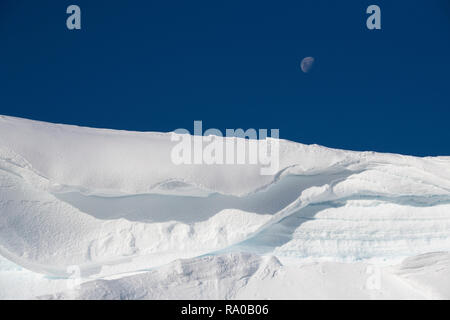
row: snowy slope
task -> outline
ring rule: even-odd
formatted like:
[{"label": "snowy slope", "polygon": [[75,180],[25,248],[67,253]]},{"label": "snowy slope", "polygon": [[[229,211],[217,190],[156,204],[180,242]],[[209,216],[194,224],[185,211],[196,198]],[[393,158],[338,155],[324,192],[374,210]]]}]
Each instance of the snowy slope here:
[{"label": "snowy slope", "polygon": [[[396,263],[407,257],[438,251],[450,251],[450,157],[421,158],[391,154],[346,151],[280,140],[280,170],[272,176],[260,175],[260,165],[174,165],[169,155],[175,143],[171,141],[172,133],[131,132],[52,124],[4,116],[0,116],[0,254],[5,259],[30,271],[53,276],[68,276],[71,266],[80,267],[82,277],[97,278],[143,271],[181,259],[193,258],[206,254],[217,256],[234,252],[274,256],[284,264],[294,265],[305,259],[326,259],[334,263],[345,261],[391,261]],[[4,273],[0,268],[0,283]],[[156,297],[150,292],[145,297]]]},{"label": "snowy slope", "polygon": [[81,284],[79,288],[61,291],[53,294],[39,296],[40,299],[184,299],[260,299],[450,299],[450,254],[436,253],[412,257],[399,265],[391,266],[378,266],[361,262],[355,263],[323,262],[306,263],[298,265],[283,265],[274,257],[262,257],[243,253],[235,254],[212,256],[183,260],[179,260],[158,269],[135,275],[114,279],[95,280]]}]

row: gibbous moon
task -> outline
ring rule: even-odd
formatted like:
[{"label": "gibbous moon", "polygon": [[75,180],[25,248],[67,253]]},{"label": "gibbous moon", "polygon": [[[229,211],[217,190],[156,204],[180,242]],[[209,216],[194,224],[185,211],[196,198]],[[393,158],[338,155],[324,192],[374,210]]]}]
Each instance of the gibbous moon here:
[{"label": "gibbous moon", "polygon": [[314,64],[315,59],[312,57],[305,57],[301,62],[301,69],[304,73],[308,73],[312,68]]}]

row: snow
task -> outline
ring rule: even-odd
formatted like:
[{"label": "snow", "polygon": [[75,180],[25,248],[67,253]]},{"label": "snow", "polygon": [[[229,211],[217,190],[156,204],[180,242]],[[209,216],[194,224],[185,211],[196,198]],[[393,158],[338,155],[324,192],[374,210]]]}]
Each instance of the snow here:
[{"label": "snow", "polygon": [[[280,168],[274,175],[261,175],[259,164],[219,165],[176,165],[170,159],[173,133],[133,132],[53,124],[4,116],[0,116],[0,273],[0,298],[69,297],[65,285],[73,267],[80,268],[81,292],[70,293],[70,297],[85,299],[114,298],[258,298],[449,298],[449,257],[444,252],[450,251],[450,157],[430,157],[422,158],[392,154],[347,151],[280,140]],[[364,290],[368,276],[366,269],[374,263],[386,285],[380,290]],[[24,293],[15,288],[19,283],[34,289]],[[281,290],[287,282],[293,289]],[[303,283],[303,290],[294,290]]]},{"label": "snow", "polygon": [[[40,296],[39,299],[184,299],[245,299],[446,299],[450,298],[448,273],[450,265],[450,255],[441,253],[432,260],[428,259],[421,265],[419,276],[415,266],[413,271],[405,271],[405,263],[393,266],[378,266],[360,262],[356,263],[323,262],[307,263],[299,265],[283,265],[274,257],[264,257],[243,253],[203,257],[194,259],[178,260],[158,269],[135,275],[123,277],[118,279],[96,280],[84,283],[77,289]],[[441,272],[436,275],[436,264],[439,264]],[[431,290],[427,288],[431,285],[437,289]],[[424,260],[419,256],[411,259]],[[370,277],[377,277],[373,281]]]}]

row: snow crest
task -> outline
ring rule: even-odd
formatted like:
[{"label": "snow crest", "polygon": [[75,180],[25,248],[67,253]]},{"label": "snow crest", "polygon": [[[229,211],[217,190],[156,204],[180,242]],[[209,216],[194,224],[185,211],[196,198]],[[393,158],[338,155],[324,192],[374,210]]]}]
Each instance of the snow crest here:
[{"label": "snow crest", "polygon": [[392,154],[346,151],[280,140],[280,171],[272,176],[260,175],[260,165],[174,165],[169,158],[173,145],[170,133],[132,132],[61,125],[1,116],[0,121],[0,255],[24,268],[49,275],[67,276],[68,267],[76,265],[87,275],[97,274],[110,275],[144,270],[180,259],[232,251],[273,255],[280,259],[324,258],[339,261],[370,259],[398,259],[416,254],[450,250],[450,157],[432,157],[422,158]]}]

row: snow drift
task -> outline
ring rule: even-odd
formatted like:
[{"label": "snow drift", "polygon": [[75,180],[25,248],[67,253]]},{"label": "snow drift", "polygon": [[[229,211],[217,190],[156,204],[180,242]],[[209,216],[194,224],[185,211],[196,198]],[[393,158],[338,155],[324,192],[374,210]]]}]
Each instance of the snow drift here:
[{"label": "snow drift", "polygon": [[[109,280],[101,279],[84,283],[76,290],[64,290],[53,294],[41,295],[39,299],[92,299],[96,300],[107,299],[187,299],[260,299],[438,299],[450,299],[450,254],[436,252],[407,258],[403,263],[392,266],[376,266],[361,262],[355,263],[321,262],[284,266],[275,257],[263,257],[245,253],[238,253],[216,256],[211,256],[175,261],[156,270]],[[370,281],[370,270],[377,276],[374,282]]]},{"label": "snow drift", "polygon": [[309,258],[348,261],[376,259],[394,261],[417,254],[450,250],[450,157],[432,157],[422,158],[392,154],[346,151],[280,140],[280,169],[274,176],[260,175],[260,165],[176,165],[171,162],[170,152],[174,145],[170,138],[172,133],[132,132],[53,124],[10,117],[0,116],[0,256],[29,270],[55,276],[67,276],[69,266],[78,266],[83,275],[105,276],[146,270],[178,259],[237,252],[276,256],[281,261]]}]

